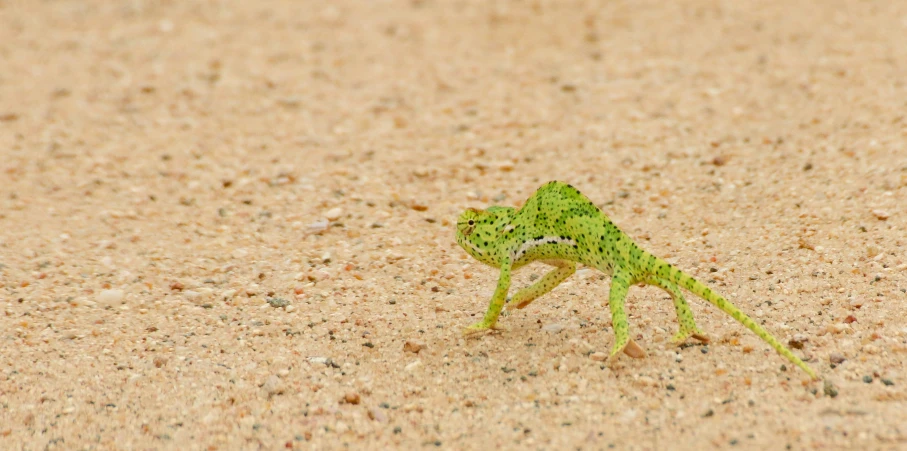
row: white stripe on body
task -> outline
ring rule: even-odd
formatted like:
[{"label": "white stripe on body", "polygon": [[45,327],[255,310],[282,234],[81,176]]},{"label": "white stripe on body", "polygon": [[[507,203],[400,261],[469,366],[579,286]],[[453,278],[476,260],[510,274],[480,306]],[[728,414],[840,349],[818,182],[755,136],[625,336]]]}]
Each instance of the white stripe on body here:
[{"label": "white stripe on body", "polygon": [[514,261],[519,260],[525,253],[534,248],[541,245],[554,243],[557,244],[564,244],[575,247],[576,243],[573,239],[567,238],[562,238],[559,236],[546,236],[538,239],[533,239],[525,241],[519,249],[515,253],[512,259]]}]

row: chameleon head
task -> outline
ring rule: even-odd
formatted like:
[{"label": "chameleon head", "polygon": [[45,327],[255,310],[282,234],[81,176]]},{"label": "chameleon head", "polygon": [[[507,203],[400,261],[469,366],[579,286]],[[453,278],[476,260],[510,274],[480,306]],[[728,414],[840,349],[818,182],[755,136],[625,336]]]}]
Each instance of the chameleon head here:
[{"label": "chameleon head", "polygon": [[457,243],[473,257],[482,262],[497,267],[498,257],[496,250],[496,242],[499,234],[509,223],[514,209],[507,207],[491,207],[485,211],[472,208],[467,209],[460,214],[457,223]]}]

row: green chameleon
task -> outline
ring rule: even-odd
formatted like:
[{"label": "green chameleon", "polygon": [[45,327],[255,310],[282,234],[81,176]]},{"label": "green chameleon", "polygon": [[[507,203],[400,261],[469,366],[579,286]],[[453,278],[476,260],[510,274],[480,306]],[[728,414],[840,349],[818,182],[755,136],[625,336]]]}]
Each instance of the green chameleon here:
[{"label": "green chameleon", "polygon": [[[669,263],[642,249],[612,223],[607,216],[573,186],[562,182],[552,181],[544,185],[519,208],[493,206],[485,210],[467,209],[459,216],[457,224],[457,241],[473,258],[500,270],[499,280],[483,320],[468,327],[463,333],[469,335],[499,328],[495,325],[503,307],[522,309],[540,296],[550,291],[575,272],[577,263],[596,268],[613,278],[608,301],[616,340],[608,360],[612,362],[621,351],[636,358],[644,355],[642,349],[630,339],[627,314],[624,308],[627,292],[631,285],[641,283],[657,286],[671,295],[678,318],[679,330],[671,340],[678,345],[691,337],[707,343],[708,339],[696,325],[691,311],[679,288],[688,290],[724,311],[757,335],[779,353],[801,368],[814,379],[818,379],[814,371],[773,336],[730,302],[714,292],[708,287]],[[518,291],[511,298],[507,297],[511,282],[511,273],[533,261],[541,261],[555,268],[533,284]]]}]

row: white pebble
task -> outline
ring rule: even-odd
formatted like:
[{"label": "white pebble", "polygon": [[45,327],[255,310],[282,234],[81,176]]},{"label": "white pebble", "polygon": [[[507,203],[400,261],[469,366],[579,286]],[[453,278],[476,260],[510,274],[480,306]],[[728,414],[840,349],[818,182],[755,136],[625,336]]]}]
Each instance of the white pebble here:
[{"label": "white pebble", "polygon": [[872,213],[877,219],[882,220],[887,220],[890,216],[890,215],[887,211],[879,209],[874,209],[876,210],[872,210]]},{"label": "white pebble", "polygon": [[562,324],[556,323],[551,323],[553,324],[548,324],[544,326],[543,326],[542,330],[548,332],[552,333],[556,333],[561,331],[566,327]]},{"label": "white pebble", "polygon": [[90,300],[86,297],[78,297],[74,299],[70,302],[75,306],[80,307],[91,307],[96,305],[96,302]]},{"label": "white pebble", "polygon": [[123,301],[124,295],[124,291],[117,289],[112,289],[108,290],[104,290],[100,292],[97,299],[100,304],[107,306],[111,306],[119,303]]},{"label": "white pebble", "polygon": [[327,229],[329,225],[329,220],[319,220],[309,225],[307,228],[310,232],[317,233],[321,232]]},{"label": "white pebble", "polygon": [[337,207],[330,210],[325,213],[325,218],[329,220],[330,221],[335,221],[339,219],[342,215],[342,209],[338,207]]},{"label": "white pebble", "polygon": [[271,375],[262,385],[263,390],[269,395],[281,394],[284,390],[283,384],[280,380],[277,375]]},{"label": "white pebble", "polygon": [[201,294],[201,293],[195,291],[189,290],[185,290],[182,294],[185,299],[191,302],[194,302],[200,298]]}]

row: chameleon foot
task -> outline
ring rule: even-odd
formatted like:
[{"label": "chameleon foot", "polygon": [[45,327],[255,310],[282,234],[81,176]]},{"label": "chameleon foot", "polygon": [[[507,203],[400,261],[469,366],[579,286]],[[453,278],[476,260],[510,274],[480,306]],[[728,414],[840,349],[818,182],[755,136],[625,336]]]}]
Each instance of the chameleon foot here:
[{"label": "chameleon foot", "polygon": [[645,358],[647,355],[646,351],[633,340],[630,340],[622,347],[615,346],[612,350],[608,360],[609,365],[614,364],[621,353],[625,354],[635,359]]},{"label": "chameleon foot", "polygon": [[636,359],[645,358],[647,355],[646,351],[634,341],[630,340],[623,350],[623,353],[631,357]]},{"label": "chameleon foot", "polygon": [[484,322],[479,322],[467,327],[463,331],[463,336],[468,338],[469,337],[478,336],[487,332],[494,331],[506,331],[506,328],[495,324],[488,324]]},{"label": "chameleon foot", "polygon": [[505,311],[507,310],[518,309],[523,309],[533,301],[529,300],[528,300],[517,302],[510,300],[505,305]]},{"label": "chameleon foot", "polygon": [[671,339],[671,343],[676,346],[683,344],[688,338],[694,338],[702,343],[707,344],[711,341],[703,332],[697,329],[698,330],[681,330],[674,335]]}]

